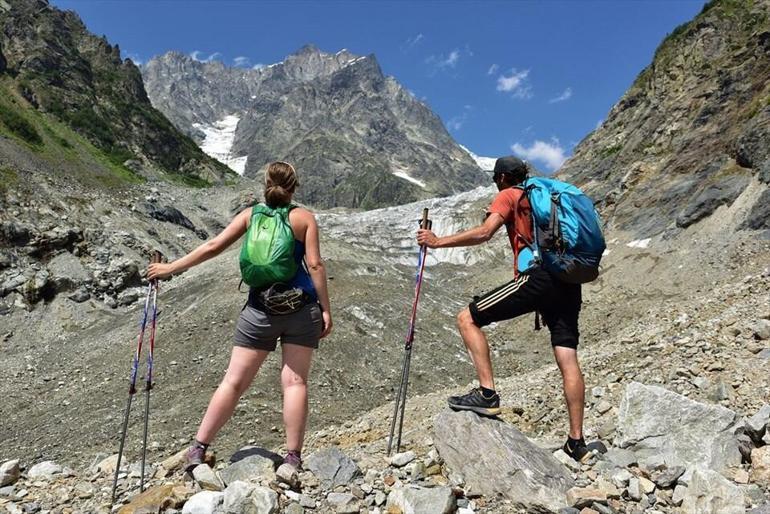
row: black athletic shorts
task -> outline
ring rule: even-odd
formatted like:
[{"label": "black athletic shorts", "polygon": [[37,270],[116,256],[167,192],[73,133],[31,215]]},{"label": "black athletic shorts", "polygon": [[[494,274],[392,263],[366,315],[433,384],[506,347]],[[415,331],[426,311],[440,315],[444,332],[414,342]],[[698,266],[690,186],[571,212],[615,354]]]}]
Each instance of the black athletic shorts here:
[{"label": "black athletic shorts", "polygon": [[518,316],[536,311],[541,312],[544,323],[549,327],[552,345],[573,348],[577,348],[579,340],[578,321],[582,301],[580,284],[571,284],[560,281],[542,268],[535,268],[522,273],[517,278],[473,300],[469,305],[471,316],[477,326],[482,327],[494,322],[511,319]]}]

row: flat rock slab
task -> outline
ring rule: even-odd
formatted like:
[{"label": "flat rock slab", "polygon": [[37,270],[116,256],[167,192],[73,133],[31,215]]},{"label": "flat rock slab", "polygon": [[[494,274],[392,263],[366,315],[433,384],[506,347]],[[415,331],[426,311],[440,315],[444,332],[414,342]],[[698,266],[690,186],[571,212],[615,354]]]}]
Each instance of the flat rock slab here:
[{"label": "flat rock slab", "polygon": [[453,412],[447,409],[437,415],[434,421],[434,441],[440,455],[451,470],[462,475],[467,488],[488,497],[500,496],[512,501],[515,507],[534,513],[551,513],[567,506],[566,493],[575,484],[567,469],[552,456],[550,452],[537,446],[513,426],[496,419],[483,418],[471,412]]},{"label": "flat rock slab", "polygon": [[397,509],[405,514],[447,514],[455,512],[456,506],[456,500],[451,488],[447,487],[424,488],[422,487],[404,487],[392,489],[388,496],[386,506],[387,512],[391,512]]},{"label": "flat rock slab", "polygon": [[180,507],[185,501],[189,497],[193,494],[193,491],[183,484],[169,484],[150,488],[134,498],[129,504],[123,506],[118,512],[118,514],[142,514],[162,512],[167,509]]},{"label": "flat rock slab", "polygon": [[355,477],[361,473],[357,465],[351,458],[335,447],[332,447],[315,452],[305,460],[304,467],[312,472],[320,482],[322,487],[329,489],[341,485],[347,485]]},{"label": "flat rock slab", "polygon": [[274,464],[273,460],[259,455],[251,455],[230,465],[219,472],[219,476],[226,485],[238,480],[243,481],[258,481],[263,480],[272,481],[276,479]]},{"label": "flat rock slab", "polygon": [[182,514],[217,514],[221,511],[220,507],[222,504],[224,495],[222,492],[206,491],[202,491],[192,496],[184,505],[182,510]]},{"label": "flat rock slab", "polygon": [[639,458],[654,457],[662,459],[668,467],[697,465],[718,471],[741,463],[741,457],[737,440],[731,430],[737,418],[736,412],[721,406],[700,403],[658,386],[649,386],[633,381],[627,387],[621,403],[618,418],[618,436],[614,444],[634,451]]}]

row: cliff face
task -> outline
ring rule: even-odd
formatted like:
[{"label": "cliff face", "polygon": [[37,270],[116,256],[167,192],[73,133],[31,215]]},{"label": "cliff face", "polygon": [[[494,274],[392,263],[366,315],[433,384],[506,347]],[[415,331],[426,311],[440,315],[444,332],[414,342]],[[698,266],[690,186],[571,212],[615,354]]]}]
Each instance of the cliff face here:
[{"label": "cliff face", "polygon": [[19,93],[27,103],[17,104],[17,108],[31,108],[54,117],[86,138],[106,154],[111,161],[121,164],[127,160],[134,160],[155,168],[193,178],[217,181],[230,173],[226,168],[204,154],[191,139],[180,132],[158,111],[152,107],[144,89],[140,72],[129,60],[121,60],[119,48],[90,33],[75,13],[60,11],[43,0],[16,0],[0,7],[0,73],[3,79],[4,97]]},{"label": "cliff face", "polygon": [[255,71],[228,67],[218,62],[201,63],[174,51],[149,61],[142,71],[148,93],[154,105],[179,127],[208,148],[210,136],[226,125],[230,126],[229,142],[215,150],[223,161],[239,163],[238,172],[253,177],[268,163],[279,158],[297,164],[303,181],[297,199],[320,207],[346,206],[367,208],[398,204],[421,198],[445,195],[469,189],[483,182],[485,178],[469,155],[452,139],[437,116],[390,77],[384,76],[374,55],[356,56],[344,50],[334,54],[325,53],[311,46],[307,46],[280,62]]},{"label": "cliff face", "polygon": [[677,28],[660,45],[651,64],[641,72],[631,87],[610,112],[602,125],[582,142],[562,169],[563,176],[582,185],[597,199],[612,226],[646,235],[684,228],[710,216],[719,206],[731,204],[745,192],[745,202],[752,204],[741,218],[733,220],[737,228],[770,229],[770,115],[770,1],[724,0],[710,2],[695,19]]}]

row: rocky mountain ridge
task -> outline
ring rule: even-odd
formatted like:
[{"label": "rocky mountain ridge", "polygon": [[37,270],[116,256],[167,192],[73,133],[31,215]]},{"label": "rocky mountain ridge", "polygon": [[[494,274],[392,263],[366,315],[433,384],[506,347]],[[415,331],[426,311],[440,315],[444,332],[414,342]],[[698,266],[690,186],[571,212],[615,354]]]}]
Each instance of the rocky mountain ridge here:
[{"label": "rocky mountain ridge", "polygon": [[450,194],[481,184],[486,178],[469,155],[455,143],[440,121],[427,106],[415,98],[394,79],[383,74],[374,55],[357,56],[345,50],[332,54],[307,45],[281,62],[255,70],[226,66],[219,62],[200,62],[177,52],[170,52],[149,61],[142,69],[148,93],[154,105],[180,128],[205,145],[230,123],[222,152],[238,160],[235,169],[252,178],[270,161],[282,159],[295,163],[304,177],[298,199],[316,207],[338,206],[372,208]]},{"label": "rocky mountain ridge", "polygon": [[612,109],[600,127],[582,141],[560,171],[561,176],[583,185],[599,204],[611,226],[636,232],[640,237],[677,232],[706,218],[723,206],[743,201],[752,205],[746,216],[730,226],[765,231],[770,228],[770,48],[770,5],[769,1],[719,0],[709,2],[695,19],[676,28],[660,45],[651,64],[640,73],[635,82]]},{"label": "rocky mountain ridge", "polygon": [[[18,169],[33,166],[32,160],[22,155],[25,150],[63,160],[62,153],[73,159],[85,160],[79,153],[93,153],[123,174],[138,179],[149,174],[171,174],[173,178],[193,183],[222,181],[231,174],[228,169],[199,150],[193,141],[175,129],[163,115],[152,107],[145,91],[140,73],[130,60],[122,60],[119,48],[89,32],[75,12],[58,10],[45,0],[15,0],[0,7],[0,125],[5,145],[14,143],[22,147],[16,152],[2,152],[3,166]],[[96,150],[82,148],[77,136],[85,138]],[[88,167],[88,162],[81,162],[80,167]]]}]

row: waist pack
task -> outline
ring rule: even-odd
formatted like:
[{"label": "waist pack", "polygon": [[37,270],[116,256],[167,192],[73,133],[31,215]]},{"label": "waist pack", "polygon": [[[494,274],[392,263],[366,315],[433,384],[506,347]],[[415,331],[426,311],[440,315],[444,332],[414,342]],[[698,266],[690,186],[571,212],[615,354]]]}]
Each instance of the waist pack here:
[{"label": "waist pack", "polygon": [[313,299],[307,293],[300,288],[292,287],[282,283],[276,283],[265,289],[259,290],[254,290],[250,296],[253,306],[271,315],[286,315],[298,312],[306,305],[310,303]]},{"label": "waist pack", "polygon": [[548,178],[535,177],[525,180],[521,186],[530,202],[533,227],[534,244],[532,249],[536,262],[564,282],[581,284],[593,281],[598,277],[600,262],[606,246],[601,226],[601,221],[591,199],[574,185]]}]

